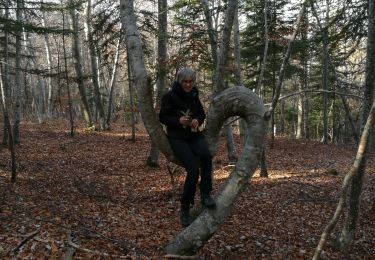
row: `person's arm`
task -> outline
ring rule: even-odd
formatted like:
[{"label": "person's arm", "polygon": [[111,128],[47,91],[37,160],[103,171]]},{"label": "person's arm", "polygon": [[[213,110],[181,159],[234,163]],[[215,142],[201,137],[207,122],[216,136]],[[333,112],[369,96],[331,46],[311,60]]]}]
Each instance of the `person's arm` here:
[{"label": "person's arm", "polygon": [[172,103],[170,95],[168,93],[162,97],[161,106],[159,114],[159,121],[163,124],[169,126],[180,126],[180,117],[176,115],[174,115],[173,110],[173,103]]},{"label": "person's arm", "polygon": [[199,124],[199,126],[202,125],[206,117],[205,110],[204,112],[203,106],[200,100],[198,94],[197,97],[196,96],[198,103],[197,101],[198,107],[196,119],[198,120]]}]

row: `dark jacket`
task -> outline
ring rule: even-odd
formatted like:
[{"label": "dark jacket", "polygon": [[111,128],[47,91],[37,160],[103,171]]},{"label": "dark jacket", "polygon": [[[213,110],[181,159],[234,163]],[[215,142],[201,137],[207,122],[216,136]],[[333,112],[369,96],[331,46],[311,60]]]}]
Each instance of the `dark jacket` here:
[{"label": "dark jacket", "polygon": [[192,132],[190,126],[184,127],[180,124],[179,119],[182,116],[187,115],[183,113],[189,112],[189,116],[193,119],[197,119],[200,125],[203,123],[206,116],[202,105],[199,99],[198,91],[195,86],[190,93],[185,92],[182,88],[178,82],[175,82],[172,89],[163,96],[161,103],[161,107],[159,115],[159,119],[162,124],[166,125],[167,129],[167,136],[174,138],[189,138],[202,134],[200,133]]}]

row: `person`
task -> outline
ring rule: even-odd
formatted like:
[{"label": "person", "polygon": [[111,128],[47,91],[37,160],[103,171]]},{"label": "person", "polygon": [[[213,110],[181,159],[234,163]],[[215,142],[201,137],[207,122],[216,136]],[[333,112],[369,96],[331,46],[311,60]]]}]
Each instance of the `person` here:
[{"label": "person", "polygon": [[199,99],[198,90],[195,84],[196,78],[196,74],[194,70],[190,68],[183,68],[177,74],[176,79],[171,90],[164,95],[162,99],[159,115],[160,122],[165,125],[168,139],[174,153],[181,162],[187,173],[184,184],[181,199],[181,209],[180,218],[183,228],[191,224],[190,216],[189,212],[190,206],[194,204],[197,183],[200,175],[200,185],[201,203],[208,208],[214,208],[216,204],[210,193],[212,189],[212,157],[203,134],[199,129],[202,125],[206,116],[201,102]]}]

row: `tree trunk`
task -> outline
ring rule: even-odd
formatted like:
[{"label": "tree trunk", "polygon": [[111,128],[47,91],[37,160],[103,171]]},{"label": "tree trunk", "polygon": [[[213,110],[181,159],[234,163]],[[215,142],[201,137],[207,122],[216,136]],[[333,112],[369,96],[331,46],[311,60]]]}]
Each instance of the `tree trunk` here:
[{"label": "tree trunk", "polygon": [[79,35],[79,27],[77,14],[75,9],[70,9],[71,21],[72,19],[71,25],[73,32],[72,50],[73,54],[75,68],[76,74],[77,79],[76,80],[81,98],[82,104],[83,115],[88,127],[93,127],[93,122],[92,115],[87,97],[86,91],[84,83],[83,73],[80,42]]},{"label": "tree trunk", "polygon": [[[68,73],[67,57],[66,53],[65,34],[63,34],[62,37],[64,61],[64,68],[65,72],[64,74],[66,82],[68,97],[69,114],[70,126],[70,136],[73,137],[74,137],[74,123],[73,112],[71,95],[70,90],[70,83]],[[65,16],[64,9],[61,10],[62,16],[62,20],[63,32],[65,29]],[[63,0],[61,0],[61,6],[63,6]],[[60,76],[59,74],[59,78],[60,80]]]},{"label": "tree trunk", "polygon": [[213,84],[213,89],[214,95],[224,90],[225,88],[224,80],[225,68],[227,64],[228,59],[228,55],[230,48],[230,38],[235,14],[238,9],[238,0],[234,0],[228,2],[225,18],[224,25],[220,47],[220,49],[218,53],[218,57],[215,72],[215,76]]},{"label": "tree trunk", "polygon": [[[205,10],[206,22],[209,31],[211,31],[210,35],[212,54],[215,69],[214,73],[213,90],[216,94],[225,89],[225,86],[223,82],[225,80],[223,75],[225,67],[227,63],[228,52],[230,43],[230,37],[236,14],[238,11],[238,5],[237,1],[232,1],[228,3],[228,8],[226,11],[226,17],[220,49],[218,55],[217,52],[216,30],[214,30],[211,16],[209,16],[208,5],[207,1],[202,0],[202,4]],[[230,163],[235,162],[237,159],[236,151],[233,136],[232,129],[230,124],[224,124],[223,130],[227,145],[228,157]],[[237,69],[237,81],[240,76],[240,69]],[[239,49],[239,41],[237,44],[235,41],[235,48]],[[235,53],[235,54],[240,60],[239,53]],[[234,31],[238,31],[238,28],[233,28]]]},{"label": "tree trunk", "polygon": [[264,41],[265,46],[264,47],[263,56],[260,73],[259,76],[257,87],[255,91],[255,92],[259,94],[263,92],[262,85],[263,87],[263,82],[264,72],[266,67],[266,63],[268,54],[269,36],[268,27],[268,20],[267,16],[268,12],[268,0],[264,0],[264,11],[263,9],[264,15]]},{"label": "tree trunk", "polygon": [[223,91],[213,98],[208,113],[206,139],[210,146],[211,153],[215,154],[217,147],[220,129],[226,119],[232,116],[238,115],[245,119],[248,129],[247,138],[239,160],[224,185],[220,188],[219,193],[216,199],[216,209],[206,209],[195,219],[193,223],[186,228],[167,244],[166,249],[167,254],[187,255],[194,254],[214,233],[220,226],[228,215],[239,194],[249,181],[258,165],[263,146],[263,140],[265,125],[263,117],[265,110],[261,100],[251,91],[243,87],[234,87]]},{"label": "tree trunk", "polygon": [[[364,126],[357,152],[355,160],[350,170],[346,175],[343,181],[340,199],[335,211],[334,215],[323,231],[319,243],[314,252],[313,260],[318,260],[326,242],[341,216],[347,203],[348,192],[351,186],[349,206],[349,211],[344,228],[342,232],[342,238],[338,241],[345,244],[341,244],[341,246],[345,246],[343,249],[347,247],[353,236],[353,232],[355,227],[355,221],[357,217],[353,218],[355,215],[351,215],[352,203],[355,204],[356,212],[356,216],[358,213],[358,201],[355,203],[353,196],[353,185],[356,185],[355,180],[359,178],[363,178],[363,174],[360,172],[364,169],[366,157],[366,151],[368,147],[368,142],[369,134],[375,122],[375,103],[374,101],[371,108],[368,112],[369,115]],[[366,71],[366,78],[370,78],[375,79],[374,76],[368,76]],[[356,194],[357,194],[359,186],[355,186]],[[371,83],[366,81],[366,87],[368,83],[374,85],[373,80]],[[372,42],[375,43],[375,37]],[[374,2],[374,0],[370,0],[370,2]],[[372,67],[372,72],[375,72]]]},{"label": "tree trunk", "polygon": [[127,55],[127,59],[128,77],[129,95],[130,103],[131,119],[132,137],[131,139],[133,143],[134,141],[135,143],[135,126],[136,122],[135,113],[134,94],[134,90],[133,83],[131,68],[129,57],[130,55],[127,47],[126,49]]},{"label": "tree trunk", "polygon": [[[326,7],[326,11],[325,24],[323,28],[323,33],[326,37],[323,37],[323,41],[322,74],[322,84],[323,90],[327,91],[329,82],[328,81],[329,72],[328,63],[328,59],[329,53],[328,49],[329,35],[328,31],[329,21],[329,0],[326,0],[327,5]],[[327,144],[329,140],[328,139],[328,95],[325,91],[323,94],[323,138],[322,143]]]},{"label": "tree trunk", "polygon": [[209,7],[208,2],[207,0],[201,0],[201,3],[203,7],[204,11],[205,19],[208,31],[208,34],[210,39],[211,51],[212,63],[214,68],[216,67],[217,61],[217,32],[213,25],[212,18],[212,12]]},{"label": "tree trunk", "polygon": [[110,86],[109,97],[107,114],[106,121],[107,126],[110,128],[110,123],[112,111],[113,101],[113,94],[116,83],[116,74],[117,72],[120,49],[120,45],[121,41],[119,38],[118,41],[116,48],[116,51],[114,59],[113,67],[111,73]]},{"label": "tree trunk", "polygon": [[[22,92],[21,79],[22,75],[21,68],[21,51],[22,31],[23,27],[19,27],[16,32],[16,47],[15,70],[15,94],[16,92],[15,99],[14,119],[13,132],[13,140],[15,144],[19,144],[20,142],[19,127],[21,119],[21,106]],[[22,0],[17,0],[16,18],[18,23],[22,24],[23,20],[22,15],[22,9],[23,5]]]},{"label": "tree trunk", "polygon": [[[362,124],[363,134],[365,132],[367,125],[368,118],[372,117],[373,121],[375,106],[374,98],[375,96],[375,0],[369,0],[368,23],[367,54],[364,99],[362,115]],[[345,251],[353,239],[359,212],[360,201],[360,197],[362,190],[363,179],[365,172],[367,160],[368,146],[369,142],[367,137],[365,144],[365,147],[363,153],[363,158],[360,163],[358,168],[358,172],[351,181],[351,186],[350,195],[348,203],[348,208],[344,225],[339,238],[340,248]]]},{"label": "tree trunk", "polygon": [[[17,177],[17,173],[15,148],[13,138],[13,134],[11,130],[12,129],[10,119],[9,112],[8,112],[11,105],[9,86],[9,70],[8,66],[9,58],[9,51],[8,47],[9,39],[9,33],[6,28],[4,31],[4,62],[0,62],[0,90],[1,94],[2,108],[4,116],[4,123],[5,121],[4,130],[4,135],[6,132],[7,136],[8,146],[10,151],[11,157],[11,181],[15,182]],[[9,19],[9,2],[5,0],[5,19]]]},{"label": "tree trunk", "polygon": [[[167,30],[168,22],[168,17],[167,13],[168,9],[168,5],[167,0],[158,0],[158,41],[157,64],[157,72],[156,87],[155,106],[157,111],[159,110],[161,99],[167,89],[167,50],[168,34]],[[159,151],[155,143],[151,142],[151,146],[148,158],[147,159],[146,164],[151,167],[155,167],[159,166],[158,161],[159,155]]]},{"label": "tree trunk", "polygon": [[[52,61],[51,50],[50,45],[49,36],[46,32],[46,34],[44,34],[44,42],[46,53],[46,58],[48,69],[49,74],[47,78],[47,88],[48,92],[47,103],[47,113],[48,117],[52,117],[52,74]],[[45,12],[42,12],[42,26],[47,29],[47,26],[45,16]]]},{"label": "tree trunk", "polygon": [[[344,93],[344,94],[339,94],[348,120],[350,124],[353,134],[356,143],[358,144],[359,140],[359,136],[357,132],[355,124],[350,112],[350,108],[348,106],[345,96],[346,91],[346,87],[345,86]],[[327,43],[329,42],[327,31],[323,27],[323,26],[320,21],[319,15],[318,15],[313,2],[311,0],[310,4],[312,12],[317,21],[318,26],[322,34],[323,41]],[[329,53],[328,53],[327,57],[328,61],[328,66],[329,64],[331,65],[333,69],[333,73],[336,81],[339,83],[341,82],[337,75],[337,74],[331,61]]]},{"label": "tree trunk", "polygon": [[280,94],[283,82],[285,72],[285,68],[289,60],[289,59],[291,52],[292,43],[293,43],[296,37],[297,33],[299,27],[308,2],[309,2],[309,0],[305,0],[302,4],[300,11],[297,18],[296,24],[295,24],[293,32],[288,44],[287,50],[283,59],[283,61],[281,65],[277,82],[275,92],[269,111],[269,117],[274,110],[275,110]]},{"label": "tree trunk", "polygon": [[105,130],[109,128],[106,122],[104,108],[100,91],[100,75],[98,71],[99,66],[98,61],[97,49],[95,45],[94,38],[92,31],[91,19],[91,0],[87,0],[86,9],[85,25],[86,29],[86,37],[88,42],[89,48],[89,53],[91,65],[91,77],[93,85],[94,91],[94,97],[96,108],[98,112],[99,118],[99,127],[101,130]]},{"label": "tree trunk", "polygon": [[[220,131],[224,121],[229,117],[238,115],[245,118],[249,130],[240,160],[238,161],[234,170],[219,194],[215,210],[206,210],[188,227],[184,230],[173,240],[169,244],[166,249],[167,253],[177,254],[190,253],[203,245],[206,240],[214,233],[224,220],[238,195],[244,186],[248,183],[248,179],[252,176],[257,166],[262,149],[265,124],[265,109],[261,100],[251,91],[243,87],[234,87],[221,92],[213,98],[207,116],[207,122],[206,139],[209,144],[211,153],[214,155],[216,150]],[[125,31],[127,48],[129,51],[129,59],[134,75],[141,106],[141,114],[146,128],[152,139],[169,160],[175,159],[166,137],[160,126],[153,107],[151,89],[151,83],[146,70],[145,65],[140,37],[136,24],[133,4],[133,0],[121,0],[121,4],[120,8],[122,20]]]}]

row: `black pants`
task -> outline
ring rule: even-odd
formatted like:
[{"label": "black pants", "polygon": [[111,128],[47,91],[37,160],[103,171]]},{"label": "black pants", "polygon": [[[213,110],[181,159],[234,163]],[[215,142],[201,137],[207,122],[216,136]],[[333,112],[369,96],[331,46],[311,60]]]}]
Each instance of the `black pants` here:
[{"label": "black pants", "polygon": [[212,189],[212,157],[209,151],[208,146],[205,140],[203,135],[199,135],[192,138],[182,139],[173,138],[169,138],[170,146],[171,144],[172,149],[177,157],[182,163],[187,173],[185,181],[184,186],[183,192],[181,200],[181,204],[184,205],[194,204],[194,199],[196,190],[196,186],[198,182],[199,176],[199,172],[201,177],[200,186],[200,190],[202,194],[209,194]]}]

